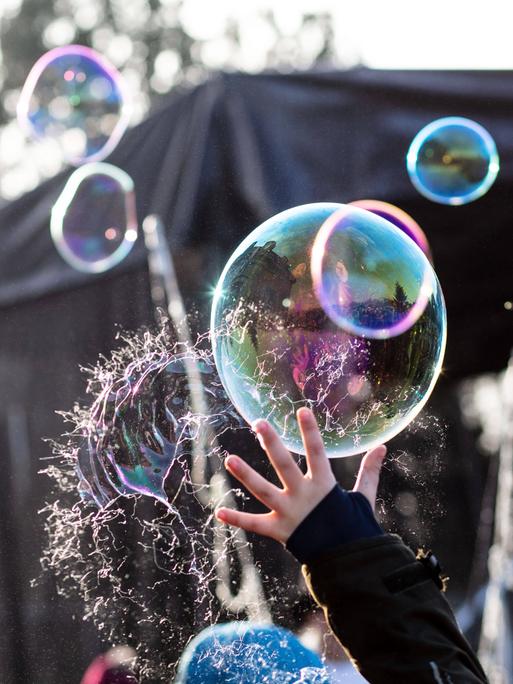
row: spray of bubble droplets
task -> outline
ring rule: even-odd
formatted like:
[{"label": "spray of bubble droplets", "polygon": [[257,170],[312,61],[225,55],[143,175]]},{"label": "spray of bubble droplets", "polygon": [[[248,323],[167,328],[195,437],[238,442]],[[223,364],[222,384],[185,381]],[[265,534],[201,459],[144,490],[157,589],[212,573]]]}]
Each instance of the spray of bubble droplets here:
[{"label": "spray of bubble droplets", "polygon": [[399,534],[413,547],[424,545],[430,548],[440,532],[440,523],[447,512],[441,495],[443,490],[448,458],[447,443],[447,424],[438,414],[431,412],[419,415],[398,438],[388,445],[388,452],[381,476],[380,485],[380,494],[377,501],[376,509],[385,529]]},{"label": "spray of bubble droplets", "polygon": [[[226,430],[240,428],[240,421],[224,392],[203,337],[192,350],[172,341],[166,326],[160,333],[123,337],[123,346],[88,372],[87,391],[93,400],[86,406],[77,405],[64,416],[71,428],[63,440],[53,446],[56,460],[46,471],[56,482],[56,497],[44,510],[49,540],[42,564],[56,574],[61,593],[81,596],[85,603],[85,617],[93,620],[107,640],[136,647],[138,672],[144,681],[171,675],[176,662],[188,640],[204,626],[231,617],[267,618],[264,598],[260,593],[250,549],[244,535],[217,522],[213,513],[216,505],[245,497],[241,491],[228,489],[220,460],[224,449],[219,445]],[[208,414],[198,415],[192,410],[185,365],[192,360],[199,366],[208,405]],[[198,442],[207,446],[203,459],[195,450]]]},{"label": "spray of bubble droplets", "polygon": [[[136,670],[142,681],[163,681],[174,675],[177,662],[190,639],[207,625],[234,619],[265,620],[269,618],[250,547],[244,534],[217,523],[213,512],[220,503],[232,506],[249,498],[241,490],[228,488],[221,462],[223,438],[233,430],[245,430],[216,373],[208,336],[200,336],[193,348],[176,343],[166,323],[160,331],[121,337],[121,347],[87,371],[90,402],[63,414],[70,428],[54,447],[55,461],[44,471],[55,481],[55,495],[45,508],[48,543],[42,559],[43,567],[55,574],[60,594],[80,597],[85,606],[85,618],[92,620],[107,641],[132,646],[137,652]],[[205,413],[193,411],[187,367],[193,361],[200,374],[207,405]],[[291,684],[325,682],[325,670],[307,667],[299,679],[278,671],[269,681]],[[271,599],[282,603],[289,587],[280,586],[280,597]],[[431,460],[421,459],[423,468],[430,468]],[[408,475],[408,458],[403,462]],[[198,443],[205,453],[198,453]]]}]

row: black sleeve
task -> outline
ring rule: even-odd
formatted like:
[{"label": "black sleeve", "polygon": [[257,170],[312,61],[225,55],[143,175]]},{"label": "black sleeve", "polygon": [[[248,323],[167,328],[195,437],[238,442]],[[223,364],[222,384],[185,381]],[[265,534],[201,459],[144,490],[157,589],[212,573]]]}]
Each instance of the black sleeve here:
[{"label": "black sleeve", "polygon": [[457,625],[450,606],[437,585],[437,580],[428,564],[417,559],[412,551],[395,535],[388,534],[347,544],[317,557],[303,569],[310,590],[316,601],[324,610],[329,624],[356,667],[368,681],[374,684],[472,684],[488,682],[476,657]]}]

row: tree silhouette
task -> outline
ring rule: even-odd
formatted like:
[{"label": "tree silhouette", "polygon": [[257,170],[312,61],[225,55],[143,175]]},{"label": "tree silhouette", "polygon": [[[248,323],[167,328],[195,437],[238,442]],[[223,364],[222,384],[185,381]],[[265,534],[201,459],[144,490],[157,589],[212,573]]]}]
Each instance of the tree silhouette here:
[{"label": "tree silhouette", "polygon": [[396,281],[395,287],[395,291],[393,301],[393,305],[397,312],[403,313],[407,311],[411,306],[406,293],[404,289],[400,283]]}]

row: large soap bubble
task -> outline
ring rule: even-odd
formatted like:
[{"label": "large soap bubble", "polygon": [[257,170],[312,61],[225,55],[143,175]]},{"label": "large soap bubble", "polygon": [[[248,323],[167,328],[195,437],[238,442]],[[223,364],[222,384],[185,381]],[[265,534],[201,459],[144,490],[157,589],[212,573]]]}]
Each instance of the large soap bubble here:
[{"label": "large soap bubble", "polygon": [[74,268],[80,271],[98,273],[108,270],[123,260],[131,250],[137,237],[137,221],[133,181],[126,172],[110,164],[96,162],[82,166],[71,174],[51,213],[51,233],[55,246],[63,258]]},{"label": "large soap bubble", "polygon": [[422,250],[432,263],[432,257],[430,247],[426,235],[417,222],[406,212],[400,208],[390,203],[378,200],[368,199],[350,202],[350,205],[369,211],[387,220],[399,228],[409,236]]},{"label": "large soap bubble", "polygon": [[[432,267],[414,243],[388,222],[367,212],[338,204],[321,203],[297,207],[276,215],[254,230],[239,246],[229,260],[217,285],[212,308],[211,333],[216,364],[227,393],[243,417],[249,422],[264,416],[272,423],[292,452],[304,453],[295,414],[300,405],[313,408],[330,457],[340,457],[360,453],[396,435],[417,415],[429,397],[441,368],[446,336],[446,321],[444,301],[436,276],[428,270],[432,290],[418,319],[400,335],[379,339],[356,335],[340,327],[327,315],[314,289],[310,264],[314,242],[323,224],[341,210],[361,221],[361,214],[376,233],[386,232],[395,246],[398,233],[427,270]],[[405,304],[408,265],[393,261],[398,270],[396,282],[391,271],[388,276],[400,305]],[[349,267],[357,267],[354,258]]]},{"label": "large soap bubble", "polygon": [[495,143],[488,131],[476,122],[462,117],[446,117],[432,122],[419,131],[413,140],[407,154],[407,169],[412,183],[421,194],[435,202],[451,205],[462,205],[477,199],[486,193],[494,182],[499,170],[499,159]]},{"label": "large soap bubble", "polygon": [[127,92],[120,74],[107,60],[92,49],[77,45],[56,48],[43,55],[32,68],[23,87],[18,104],[17,113],[20,124],[31,136],[40,139],[49,137],[58,140],[66,160],[76,165],[103,159],[114,149],[126,129],[129,119],[129,109]]}]

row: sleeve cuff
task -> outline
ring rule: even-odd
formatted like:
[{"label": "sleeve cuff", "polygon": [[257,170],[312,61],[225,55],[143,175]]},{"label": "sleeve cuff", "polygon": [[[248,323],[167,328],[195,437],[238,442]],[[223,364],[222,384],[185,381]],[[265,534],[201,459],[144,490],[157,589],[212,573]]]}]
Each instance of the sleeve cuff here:
[{"label": "sleeve cuff", "polygon": [[362,539],[379,536],[384,534],[374,515],[370,503],[364,495],[358,492],[347,492],[337,484],[300,524],[292,534],[287,542],[286,547],[301,563],[308,563],[316,556],[341,545]]}]

